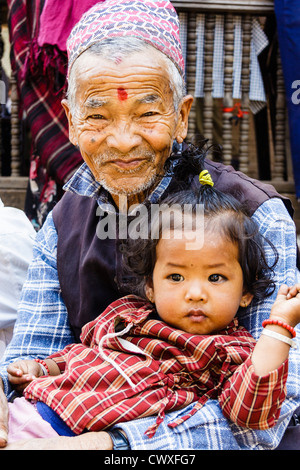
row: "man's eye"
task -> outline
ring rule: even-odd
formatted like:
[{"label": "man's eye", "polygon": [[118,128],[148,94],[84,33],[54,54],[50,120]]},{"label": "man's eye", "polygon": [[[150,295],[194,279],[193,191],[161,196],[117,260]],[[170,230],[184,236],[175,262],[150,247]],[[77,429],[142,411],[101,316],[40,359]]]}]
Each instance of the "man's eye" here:
[{"label": "man's eye", "polygon": [[175,282],[179,282],[183,280],[184,279],[182,275],[176,273],[174,274],[170,274],[172,275],[168,276],[168,278]]},{"label": "man's eye", "polygon": [[94,115],[90,115],[89,118],[92,119],[105,119],[103,115],[99,114],[92,114]]},{"label": "man's eye", "polygon": [[142,113],[142,117],[150,117],[158,114],[159,113],[152,111],[148,111],[150,112],[147,112],[143,114]]}]

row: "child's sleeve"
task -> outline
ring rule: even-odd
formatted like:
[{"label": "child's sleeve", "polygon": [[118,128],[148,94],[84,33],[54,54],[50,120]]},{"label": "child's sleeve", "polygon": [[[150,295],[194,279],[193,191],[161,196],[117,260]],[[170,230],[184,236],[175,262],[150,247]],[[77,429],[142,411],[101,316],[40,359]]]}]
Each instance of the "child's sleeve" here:
[{"label": "child's sleeve", "polygon": [[282,404],[286,397],[286,384],[288,373],[288,359],[277,369],[264,376],[259,376],[255,374],[253,365],[250,356],[245,362],[238,367],[223,388],[222,392],[219,397],[219,402],[224,415],[234,423],[240,426],[254,429],[265,430],[275,425],[279,417]]},{"label": "child's sleeve", "polygon": [[70,350],[73,346],[73,344],[69,344],[71,345],[68,345],[62,350],[52,354],[46,359],[50,359],[52,360],[56,363],[59,368],[61,373],[63,373],[65,370],[66,365],[67,361],[68,354]]}]

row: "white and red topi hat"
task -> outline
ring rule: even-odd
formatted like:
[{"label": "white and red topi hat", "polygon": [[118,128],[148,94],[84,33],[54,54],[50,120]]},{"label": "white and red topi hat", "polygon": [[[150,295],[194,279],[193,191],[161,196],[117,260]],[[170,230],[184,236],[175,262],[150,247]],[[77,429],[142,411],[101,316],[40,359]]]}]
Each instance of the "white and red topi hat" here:
[{"label": "white and red topi hat", "polygon": [[176,12],[172,4],[167,0],[106,0],[95,5],[87,11],[73,28],[67,41],[68,63],[68,72],[69,72],[75,60],[92,45],[107,38],[122,37],[136,37],[141,39],[155,47],[169,57],[175,64],[179,70],[182,76],[184,76],[184,62],[179,34],[179,20]]}]

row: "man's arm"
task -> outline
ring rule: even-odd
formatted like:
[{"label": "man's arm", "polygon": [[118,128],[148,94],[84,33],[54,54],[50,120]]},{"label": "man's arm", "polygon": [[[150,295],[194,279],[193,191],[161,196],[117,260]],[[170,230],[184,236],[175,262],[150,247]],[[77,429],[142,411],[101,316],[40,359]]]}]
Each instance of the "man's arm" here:
[{"label": "man's arm", "polygon": [[[279,420],[276,426],[267,431],[259,431],[242,428],[229,422],[223,415],[219,403],[215,400],[209,400],[203,408],[185,422],[174,429],[170,429],[167,425],[178,417],[186,415],[187,409],[168,413],[164,421],[158,429],[155,436],[150,439],[144,434],[155,418],[145,418],[141,420],[118,424],[118,428],[123,429],[129,440],[132,449],[179,449],[183,448],[224,450],[231,449],[272,449],[278,446],[294,410],[300,405],[300,328],[296,327],[299,336],[296,340],[298,344],[298,349],[289,351],[289,373],[287,383],[287,398],[283,404]],[[295,227],[280,199],[271,199],[258,208],[253,217],[259,225],[260,232],[274,244],[279,254],[279,261],[274,270],[276,286],[283,284],[292,285],[299,281],[299,273],[296,267],[296,236]],[[252,334],[257,340],[262,329],[262,321],[269,317],[271,308],[275,300],[278,288],[272,296],[257,304],[251,303],[249,308],[240,317],[242,323]],[[272,250],[267,245],[267,255],[272,263],[274,259]],[[192,403],[188,408],[193,407]]]},{"label": "man's arm", "polygon": [[67,437],[63,436],[41,439],[41,438],[21,440],[10,444],[0,450],[112,450],[113,446],[112,441],[108,433],[104,432],[90,432],[74,437]]},{"label": "man's arm", "polygon": [[[275,427],[267,431],[258,431],[242,428],[231,423],[223,416],[220,406],[216,400],[209,400],[202,409],[186,421],[174,429],[168,428],[168,423],[172,423],[175,419],[186,414],[194,405],[193,403],[183,410],[168,413],[153,438],[149,439],[144,433],[156,418],[145,418],[127,423],[119,423],[117,427],[123,430],[126,434],[132,449],[154,449],[158,450],[195,449],[235,450],[242,449],[271,449],[277,447],[293,412],[300,400],[300,389],[299,384],[300,370],[300,350],[298,344],[298,349],[290,352],[290,372],[287,385],[288,392],[287,401],[283,404],[279,421]],[[275,269],[276,283],[292,285],[296,283],[298,273],[296,269],[295,228],[288,215],[282,203],[278,200],[272,200],[263,204],[254,215],[258,220],[262,234],[266,235],[277,246],[280,256],[280,261]],[[243,315],[243,321],[254,336],[259,337],[262,320],[269,317],[271,307],[276,296],[276,291],[272,296]],[[64,443],[61,437],[55,442],[44,444],[53,446],[78,445],[85,447],[88,443],[83,441],[86,435],[92,437],[95,448],[104,449],[103,445],[111,445],[111,441],[107,433],[90,433],[74,438],[67,438],[69,443]],[[34,445],[34,441],[32,440],[24,445]],[[56,349],[63,348],[63,344]],[[49,354],[48,350],[44,357]]]},{"label": "man's arm", "polygon": [[56,266],[56,255],[57,233],[50,213],[42,229],[38,232],[33,251],[34,258],[28,269],[27,279],[23,287],[13,338],[6,351],[0,367],[0,375],[3,381],[4,389],[7,396],[12,390],[7,379],[6,366],[10,363],[20,358],[27,359],[38,357],[43,358],[54,352],[62,349],[68,344],[74,342],[74,338],[70,329],[65,305],[62,298],[60,288]]},{"label": "man's arm", "polygon": [[[61,295],[56,265],[57,236],[51,213],[50,213],[42,228],[37,235],[33,251],[34,256],[33,261],[29,267],[27,279],[24,285],[20,302],[18,315],[13,338],[0,365],[0,448],[4,445],[7,438],[7,417],[8,413],[6,399],[2,387],[7,395],[11,394],[12,388],[7,378],[7,365],[19,358],[29,359],[36,357],[44,358],[58,351],[62,350],[68,345],[75,342],[69,325],[66,308]],[[17,442],[4,447],[5,450],[22,449],[99,449],[107,450],[112,449],[112,441],[108,433],[104,432],[89,433],[71,438],[59,436],[53,439],[31,439]]]}]

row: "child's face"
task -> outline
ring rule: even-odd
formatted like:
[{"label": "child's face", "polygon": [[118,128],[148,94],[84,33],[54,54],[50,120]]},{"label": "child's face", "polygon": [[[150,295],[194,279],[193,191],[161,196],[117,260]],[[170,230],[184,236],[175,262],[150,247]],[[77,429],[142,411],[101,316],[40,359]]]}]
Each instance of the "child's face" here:
[{"label": "child's face", "polygon": [[170,325],[192,334],[209,334],[219,331],[229,324],[234,317],[239,307],[250,303],[253,296],[243,292],[243,274],[238,259],[238,247],[218,234],[209,231],[206,235],[202,247],[198,249],[186,250],[187,239],[161,239],[158,243],[156,250],[156,260],[152,280],[147,283],[146,292],[149,299],[155,303],[157,311],[161,319]]}]

